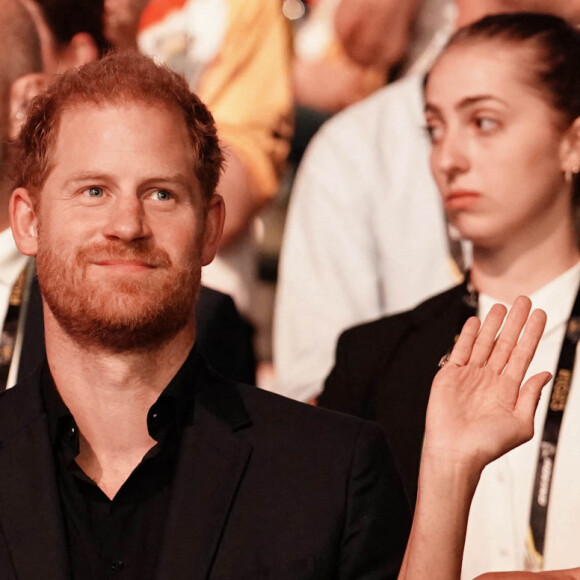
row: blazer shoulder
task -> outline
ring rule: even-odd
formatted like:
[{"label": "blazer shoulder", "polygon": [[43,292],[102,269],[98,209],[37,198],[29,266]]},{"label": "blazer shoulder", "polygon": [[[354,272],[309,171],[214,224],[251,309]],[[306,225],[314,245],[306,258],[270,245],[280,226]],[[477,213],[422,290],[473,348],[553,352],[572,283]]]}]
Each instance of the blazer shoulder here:
[{"label": "blazer shoulder", "polygon": [[259,423],[273,425],[275,429],[287,435],[291,432],[296,431],[307,433],[309,438],[319,435],[326,437],[332,434],[338,438],[351,439],[358,436],[361,430],[373,432],[381,429],[375,423],[353,416],[289,399],[281,395],[243,384],[237,384],[236,389],[240,395],[246,407],[254,425],[259,427]]},{"label": "blazer shoulder", "polygon": [[[351,328],[341,335],[337,344],[335,365],[325,382],[324,389],[319,399],[320,404],[327,407],[365,417],[375,418],[371,393],[378,382],[385,383],[381,379],[388,376],[393,360],[403,359],[409,362],[410,353],[419,350],[419,357],[424,356],[422,348],[426,346],[428,353],[433,349],[438,351],[447,347],[441,343],[447,343],[454,330],[453,321],[456,317],[452,311],[461,303],[462,287],[458,286],[425,301],[412,310],[389,316]],[[411,360],[409,364],[417,364],[417,360]],[[436,344],[432,344],[435,336]]]},{"label": "blazer shoulder", "polygon": [[40,371],[38,369],[13,387],[5,391],[0,394],[0,440],[4,439],[28,425],[32,421],[36,419],[44,410],[40,389]]},{"label": "blazer shoulder", "polygon": [[462,285],[458,285],[444,292],[427,299],[413,309],[380,318],[376,320],[352,327],[343,332],[339,339],[337,350],[337,360],[341,350],[347,350],[352,353],[357,352],[365,359],[377,357],[382,361],[386,353],[392,350],[409,331],[427,325],[440,318],[449,319],[450,312],[459,306],[462,294]]}]

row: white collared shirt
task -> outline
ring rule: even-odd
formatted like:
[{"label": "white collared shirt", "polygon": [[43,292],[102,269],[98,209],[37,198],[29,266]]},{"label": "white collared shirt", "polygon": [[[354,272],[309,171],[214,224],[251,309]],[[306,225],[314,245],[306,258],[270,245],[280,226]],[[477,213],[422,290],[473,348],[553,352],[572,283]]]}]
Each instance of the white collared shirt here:
[{"label": "white collared shirt", "polygon": [[10,295],[13,287],[28,262],[28,258],[20,253],[16,246],[11,231],[9,227],[0,233],[0,330],[2,330],[8,307]]},{"label": "white collared shirt", "polygon": [[[535,433],[532,440],[489,465],[483,472],[471,509],[464,555],[462,578],[471,579],[485,571],[524,570],[525,541],[529,523],[531,500],[538,454],[552,383],[543,390],[535,420]],[[560,433],[551,490],[544,555],[544,569],[554,569],[580,566],[580,552],[577,547],[580,534],[580,498],[578,478],[580,473],[580,369],[577,364]],[[580,264],[578,264],[530,296],[534,308],[542,308],[548,315],[546,328],[528,372],[528,376],[546,370],[555,373],[567,323],[580,282]],[[479,316],[482,320],[497,300],[485,295],[479,295]]]}]

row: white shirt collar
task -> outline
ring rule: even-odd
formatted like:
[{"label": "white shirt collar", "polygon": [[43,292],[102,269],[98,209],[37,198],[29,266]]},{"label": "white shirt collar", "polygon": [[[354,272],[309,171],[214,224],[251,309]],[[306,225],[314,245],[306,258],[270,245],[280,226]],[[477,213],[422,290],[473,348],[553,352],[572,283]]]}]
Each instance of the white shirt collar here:
[{"label": "white shirt collar", "polygon": [[14,284],[25,267],[29,258],[20,253],[16,246],[13,238],[11,229],[8,228],[0,232],[0,284],[4,285],[11,288]]},{"label": "white shirt collar", "polygon": [[[568,320],[580,283],[580,262],[533,293],[530,297],[534,309],[541,308],[547,313],[548,317],[544,334],[548,334],[552,330]],[[482,293],[479,297],[478,315],[480,319],[484,318],[495,303],[502,302]],[[512,305],[503,303],[507,308]]]}]

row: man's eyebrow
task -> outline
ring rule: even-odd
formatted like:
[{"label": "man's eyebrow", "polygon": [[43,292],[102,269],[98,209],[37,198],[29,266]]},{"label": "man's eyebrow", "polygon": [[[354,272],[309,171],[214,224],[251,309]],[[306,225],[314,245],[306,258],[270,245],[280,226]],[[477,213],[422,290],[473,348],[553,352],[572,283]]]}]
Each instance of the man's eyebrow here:
[{"label": "man's eyebrow", "polygon": [[[139,186],[145,186],[157,183],[176,184],[186,186],[196,185],[196,179],[181,172],[175,173],[161,174],[148,176],[139,182]],[[93,171],[83,171],[70,176],[66,183],[71,184],[94,181],[97,182],[117,182],[118,178],[105,172]]]},{"label": "man's eyebrow", "polygon": [[161,174],[154,176],[148,177],[141,182],[141,185],[153,185],[156,183],[165,183],[182,185],[188,187],[196,184],[197,182],[196,178],[192,178],[192,177],[180,172],[168,174]]},{"label": "man's eyebrow", "polygon": [[72,175],[66,180],[66,184],[73,184],[77,182],[92,181],[109,181],[113,179],[111,176],[103,172],[95,171],[82,171],[84,172],[79,172]]}]

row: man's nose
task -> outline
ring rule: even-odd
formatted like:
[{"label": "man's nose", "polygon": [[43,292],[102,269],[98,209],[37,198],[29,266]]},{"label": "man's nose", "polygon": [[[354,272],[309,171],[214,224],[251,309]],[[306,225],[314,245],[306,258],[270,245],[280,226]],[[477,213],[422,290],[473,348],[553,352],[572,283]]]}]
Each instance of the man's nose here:
[{"label": "man's nose", "polygon": [[135,195],[118,196],[114,203],[111,205],[104,233],[107,238],[115,238],[124,241],[131,241],[149,237],[151,232],[143,205],[143,201]]}]

